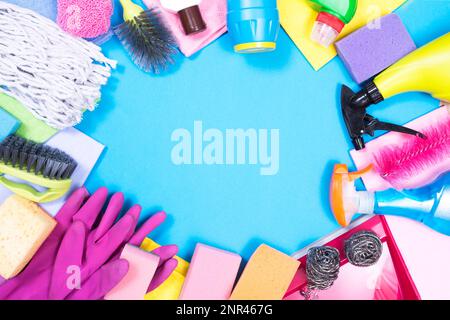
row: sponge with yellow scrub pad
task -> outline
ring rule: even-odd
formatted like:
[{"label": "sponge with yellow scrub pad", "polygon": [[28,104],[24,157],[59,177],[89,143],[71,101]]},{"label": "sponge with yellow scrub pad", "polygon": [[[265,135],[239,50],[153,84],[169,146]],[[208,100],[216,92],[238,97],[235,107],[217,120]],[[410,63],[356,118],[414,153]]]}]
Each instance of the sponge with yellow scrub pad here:
[{"label": "sponge with yellow scrub pad", "polygon": [[56,221],[35,203],[16,195],[12,195],[4,201],[0,208],[0,276],[8,280],[21,272],[31,259],[56,226]]},{"label": "sponge with yellow scrub pad", "polygon": [[229,300],[281,300],[284,296],[299,267],[300,262],[293,258],[268,246],[263,244],[254,252],[246,266]]}]

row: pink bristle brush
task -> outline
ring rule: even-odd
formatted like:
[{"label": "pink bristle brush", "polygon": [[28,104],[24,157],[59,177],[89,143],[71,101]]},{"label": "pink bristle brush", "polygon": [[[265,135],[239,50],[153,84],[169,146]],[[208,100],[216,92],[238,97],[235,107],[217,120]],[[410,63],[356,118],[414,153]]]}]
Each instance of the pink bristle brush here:
[{"label": "pink bristle brush", "polygon": [[403,144],[396,146],[389,146],[380,150],[379,152],[373,154],[374,166],[377,173],[394,187],[404,185],[407,180],[422,173],[430,171],[428,178],[431,182],[443,173],[450,170],[450,116],[444,120],[421,131],[426,135],[427,139],[422,139],[412,136],[407,138]]}]

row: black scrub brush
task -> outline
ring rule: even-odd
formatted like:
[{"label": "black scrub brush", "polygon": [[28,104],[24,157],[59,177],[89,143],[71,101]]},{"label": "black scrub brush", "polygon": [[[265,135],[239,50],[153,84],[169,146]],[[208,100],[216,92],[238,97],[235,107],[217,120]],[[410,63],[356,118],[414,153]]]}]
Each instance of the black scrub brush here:
[{"label": "black scrub brush", "polygon": [[[32,142],[12,134],[0,143],[0,183],[15,193],[35,202],[47,202],[55,200],[63,196],[70,188],[72,182],[70,178],[74,172],[77,166],[76,161],[71,157],[62,151],[42,144]],[[31,185],[38,186],[40,190],[35,189]],[[25,181],[29,184],[18,182],[17,180]],[[9,177],[14,177],[13,181]]]},{"label": "black scrub brush", "polygon": [[170,31],[164,23],[156,9],[145,10],[130,0],[120,0],[124,11],[124,22],[120,25],[114,28],[114,32],[132,57],[133,62],[140,68],[146,72],[159,73],[167,69],[168,65],[174,63],[173,57],[177,52],[176,47],[176,43]]}]

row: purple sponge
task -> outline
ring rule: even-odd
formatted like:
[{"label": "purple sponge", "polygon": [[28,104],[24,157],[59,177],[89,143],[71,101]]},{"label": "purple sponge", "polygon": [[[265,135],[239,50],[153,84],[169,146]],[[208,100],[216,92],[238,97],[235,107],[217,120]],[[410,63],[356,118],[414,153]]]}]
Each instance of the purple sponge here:
[{"label": "purple sponge", "polygon": [[361,83],[371,78],[416,49],[416,46],[409,33],[399,17],[395,14],[390,14],[383,17],[378,21],[370,24],[358,30],[336,43],[336,48],[339,55],[356,82]]}]

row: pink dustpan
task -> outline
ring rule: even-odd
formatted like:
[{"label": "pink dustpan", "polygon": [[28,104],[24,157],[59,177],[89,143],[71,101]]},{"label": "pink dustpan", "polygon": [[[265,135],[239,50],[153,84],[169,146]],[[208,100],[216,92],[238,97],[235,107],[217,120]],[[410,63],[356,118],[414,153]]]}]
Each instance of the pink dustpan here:
[{"label": "pink dustpan", "polygon": [[[339,277],[330,289],[322,291],[318,291],[316,299],[325,300],[357,299],[364,300],[421,300],[420,296],[384,217],[380,216],[363,216],[353,221],[348,227],[340,229],[334,233],[321,239],[293,255],[301,264],[285,296],[285,300],[295,300],[304,299],[300,292],[306,289],[307,281],[305,268],[307,252],[311,247],[322,246],[330,246],[339,250],[341,259]],[[349,264],[344,251],[344,241],[357,232],[367,230],[376,233],[382,242],[384,247],[382,258],[372,267],[357,267]]]}]

